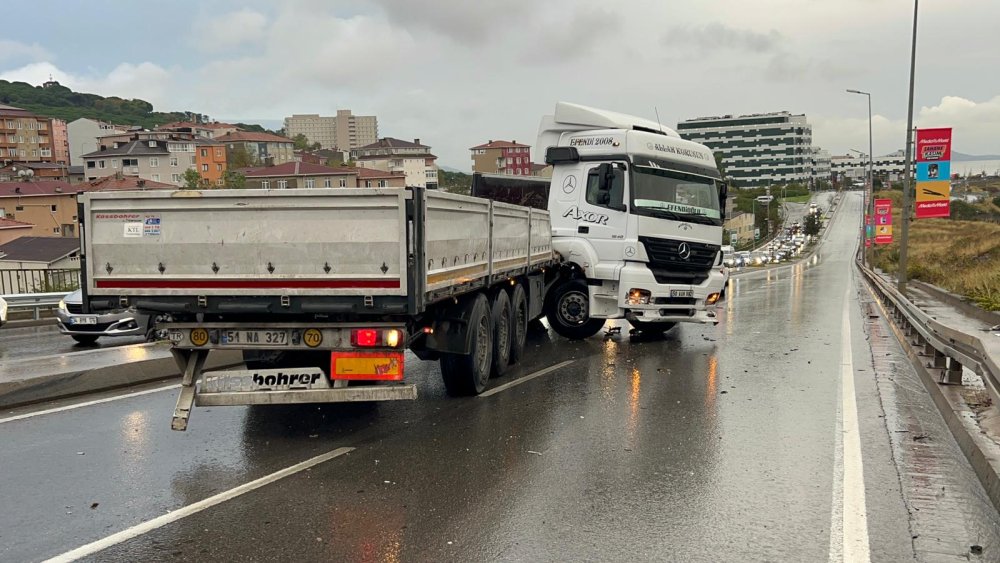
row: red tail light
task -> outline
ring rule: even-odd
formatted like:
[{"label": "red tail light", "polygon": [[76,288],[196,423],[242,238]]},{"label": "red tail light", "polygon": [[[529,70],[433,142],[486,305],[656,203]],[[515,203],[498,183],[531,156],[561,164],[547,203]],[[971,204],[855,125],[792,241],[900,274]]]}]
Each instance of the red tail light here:
[{"label": "red tail light", "polygon": [[379,345],[379,331],[375,329],[357,329],[352,331],[351,337],[352,341],[352,345],[360,347],[373,347]]}]

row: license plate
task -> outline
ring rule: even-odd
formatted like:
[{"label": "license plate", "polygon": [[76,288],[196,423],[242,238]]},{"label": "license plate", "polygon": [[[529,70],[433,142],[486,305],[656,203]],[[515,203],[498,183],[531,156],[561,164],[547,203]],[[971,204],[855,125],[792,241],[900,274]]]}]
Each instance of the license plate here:
[{"label": "license plate", "polygon": [[283,369],[248,370],[215,372],[210,372],[203,375],[199,384],[199,392],[210,393],[259,391],[277,391],[303,389],[328,388],[323,371],[318,368],[289,368]]},{"label": "license plate", "polygon": [[221,345],[226,346],[252,345],[281,347],[289,345],[289,335],[287,330],[224,330],[221,335]]},{"label": "license plate", "polygon": [[670,290],[670,297],[681,298],[689,298],[693,297],[693,290]]},{"label": "license plate", "polygon": [[404,358],[402,352],[332,352],[331,357],[331,379],[366,380],[382,380],[397,381],[403,379]]},{"label": "license plate", "polygon": [[75,316],[70,319],[70,324],[79,325],[97,325],[97,316]]}]

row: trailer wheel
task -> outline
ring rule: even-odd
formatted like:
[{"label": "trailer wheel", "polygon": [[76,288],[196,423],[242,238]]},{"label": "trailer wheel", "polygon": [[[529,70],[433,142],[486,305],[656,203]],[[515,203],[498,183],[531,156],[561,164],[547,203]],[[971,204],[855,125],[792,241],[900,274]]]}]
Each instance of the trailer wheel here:
[{"label": "trailer wheel", "polygon": [[589,317],[589,298],[587,286],[583,280],[568,280],[551,292],[546,304],[546,317],[551,328],[557,333],[566,338],[573,339],[584,339],[594,335],[605,325],[605,319],[594,319]]},{"label": "trailer wheel", "polygon": [[510,355],[513,336],[513,313],[509,296],[504,289],[499,289],[493,298],[491,305],[491,312],[494,344],[492,354],[491,376],[496,377],[502,376],[507,370],[510,363]]},{"label": "trailer wheel", "polygon": [[512,328],[509,364],[516,364],[522,359],[524,352],[527,337],[528,325],[528,308],[525,290],[521,284],[517,284],[512,288],[510,297],[512,317]]},{"label": "trailer wheel", "polygon": [[468,318],[468,329],[471,333],[471,342],[469,354],[442,354],[440,365],[444,384],[449,395],[456,396],[478,394],[485,390],[490,374],[494,342],[489,304],[485,296],[480,294],[465,303],[471,309]]}]

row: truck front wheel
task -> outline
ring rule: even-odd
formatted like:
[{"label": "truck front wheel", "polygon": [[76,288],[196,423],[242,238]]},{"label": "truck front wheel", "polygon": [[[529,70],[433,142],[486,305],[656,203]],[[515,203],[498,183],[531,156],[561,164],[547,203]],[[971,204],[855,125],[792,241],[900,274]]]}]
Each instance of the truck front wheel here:
[{"label": "truck front wheel", "polygon": [[484,391],[490,376],[494,343],[492,320],[488,301],[484,295],[480,294],[467,302],[466,306],[471,309],[468,316],[468,329],[471,341],[469,354],[442,354],[440,364],[444,385],[449,395],[456,396],[478,394]]},{"label": "truck front wheel", "polygon": [[605,319],[594,319],[589,317],[589,297],[586,283],[581,280],[569,280],[552,291],[546,304],[546,317],[551,328],[561,336],[571,339],[585,339],[599,332],[605,323]]}]

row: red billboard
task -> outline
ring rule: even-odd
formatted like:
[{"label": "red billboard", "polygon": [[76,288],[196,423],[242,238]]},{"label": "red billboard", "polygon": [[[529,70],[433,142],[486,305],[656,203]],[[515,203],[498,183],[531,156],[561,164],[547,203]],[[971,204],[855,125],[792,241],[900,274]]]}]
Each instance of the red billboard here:
[{"label": "red billboard", "polygon": [[917,174],[915,212],[918,219],[950,216],[950,162],[952,142],[952,128],[934,128],[932,129],[917,129],[916,134],[916,162]]},{"label": "red billboard", "polygon": [[888,199],[877,199],[874,201],[875,233],[875,244],[889,244],[893,242],[892,229],[892,216],[891,212],[892,204],[892,200]]}]

